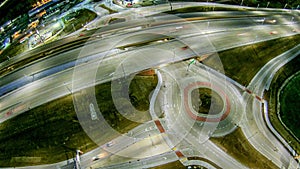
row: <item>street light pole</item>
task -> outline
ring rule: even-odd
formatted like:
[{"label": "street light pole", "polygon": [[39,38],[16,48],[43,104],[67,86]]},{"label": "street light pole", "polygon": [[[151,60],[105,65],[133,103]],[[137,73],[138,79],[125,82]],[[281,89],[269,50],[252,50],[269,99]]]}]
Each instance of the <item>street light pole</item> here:
[{"label": "street light pole", "polygon": [[268,8],[268,7],[270,3],[271,2],[268,2],[266,8]]},{"label": "street light pole", "polygon": [[125,79],[126,75],[123,65],[123,62],[121,65],[124,76]]},{"label": "street light pole", "polygon": [[72,93],[72,92],[65,82],[64,83],[64,84],[67,89],[70,93],[71,95]]},{"label": "street light pole", "polygon": [[170,0],[168,0],[170,7],[170,11],[172,11],[172,5]]},{"label": "street light pole", "polygon": [[44,45],[44,41],[39,32],[35,27],[35,30],[37,34]]}]

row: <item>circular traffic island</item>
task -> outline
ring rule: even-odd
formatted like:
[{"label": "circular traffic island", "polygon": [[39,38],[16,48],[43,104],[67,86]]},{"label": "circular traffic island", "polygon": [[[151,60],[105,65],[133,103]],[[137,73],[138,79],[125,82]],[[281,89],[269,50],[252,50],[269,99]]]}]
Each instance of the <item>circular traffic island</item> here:
[{"label": "circular traffic island", "polygon": [[216,86],[215,86],[208,82],[201,82],[197,81],[199,82],[193,82],[188,85],[185,87],[183,92],[184,96],[184,104],[185,110],[190,117],[195,120],[205,122],[203,121],[210,122],[219,122],[223,120],[229,115],[230,111],[230,105],[228,97],[222,89]]},{"label": "circular traffic island", "polygon": [[218,93],[214,91],[209,88],[196,88],[198,89],[193,89],[191,93],[191,100],[193,109],[197,112],[201,114],[206,114],[214,115],[218,114],[223,111],[222,110],[224,106],[224,103],[221,97]]}]

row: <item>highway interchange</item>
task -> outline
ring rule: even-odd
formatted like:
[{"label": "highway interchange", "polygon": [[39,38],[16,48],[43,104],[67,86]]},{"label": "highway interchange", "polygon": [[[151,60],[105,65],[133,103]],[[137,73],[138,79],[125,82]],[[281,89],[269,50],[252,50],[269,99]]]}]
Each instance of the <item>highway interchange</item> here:
[{"label": "highway interchange", "polygon": [[[270,76],[290,59],[299,55],[299,46],[295,47],[294,52],[289,52],[271,61],[254,77],[249,86],[245,87],[225,76],[222,64],[217,54],[220,51],[276,38],[299,34],[299,21],[298,12],[274,12],[270,9],[266,11],[234,12],[212,12],[187,14],[183,16],[168,15],[143,17],[168,9],[165,4],[157,7],[139,8],[135,11],[130,10],[131,14],[126,22],[107,26],[93,34],[88,42],[75,48],[69,49],[16,69],[9,73],[2,75],[0,85],[0,123],[35,107],[69,94],[73,94],[74,105],[83,104],[88,107],[91,103],[97,106],[94,91],[84,94],[95,97],[85,103],[78,103],[82,96],[75,93],[83,89],[113,80],[112,87],[112,94],[115,87],[126,82],[118,79],[130,78],[135,74],[145,69],[154,68],[160,76],[156,94],[151,103],[152,121],[146,122],[126,134],[120,134],[113,142],[112,146],[97,142],[98,138],[94,138],[94,132],[116,132],[105,121],[101,115],[101,110],[94,106],[99,118],[94,129],[90,129],[82,123],[82,127],[95,142],[101,145],[98,149],[88,152],[81,156],[81,167],[127,168],[145,168],[159,165],[179,159],[184,164],[189,164],[187,157],[195,156],[205,158],[212,162],[196,161],[209,168],[247,168],[210,141],[208,137],[225,135],[233,131],[237,125],[241,127],[245,135],[253,146],[280,168],[297,168],[298,164],[289,151],[277,140],[266,126],[263,117],[259,116],[263,102],[245,91],[246,87],[261,98],[264,90],[270,83]],[[224,101],[224,112],[226,112],[226,106],[230,105],[229,116],[222,118],[222,114],[218,115],[216,122],[203,122],[191,117],[188,112],[191,108],[184,89],[189,85],[195,83],[207,87],[214,86]],[[189,66],[189,58],[206,55],[214,59],[214,63],[208,66],[198,63]],[[25,58],[21,55],[1,65],[1,69]],[[38,168],[52,168],[58,166],[63,166],[67,161],[56,164],[35,167]],[[88,112],[76,111],[79,121],[83,120]],[[57,42],[61,44],[73,41],[78,37],[70,37]],[[99,154],[103,155],[102,159],[93,162],[91,159]],[[29,51],[25,57],[30,57],[34,52],[39,53],[38,48],[33,51]],[[119,164],[113,162],[116,154],[124,158],[116,160]],[[165,112],[165,118],[159,120],[158,115]],[[120,105],[117,98],[113,96],[116,106]],[[183,5],[178,2],[174,7]],[[144,44],[142,47],[133,44]],[[130,119],[136,121],[139,119]]]}]

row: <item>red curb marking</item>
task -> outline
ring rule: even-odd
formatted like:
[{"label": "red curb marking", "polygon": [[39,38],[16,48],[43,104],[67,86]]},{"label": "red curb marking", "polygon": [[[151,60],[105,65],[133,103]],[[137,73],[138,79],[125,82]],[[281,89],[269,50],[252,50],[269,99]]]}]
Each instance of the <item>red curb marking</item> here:
[{"label": "red curb marking", "polygon": [[262,98],[258,97],[260,96],[255,95],[256,99],[259,99],[257,100],[262,101]]},{"label": "red curb marking", "polygon": [[[229,100],[226,94],[221,90],[217,87],[212,85],[211,83],[207,82],[194,82],[187,86],[184,90],[184,103],[185,109],[186,109],[189,116],[193,119],[199,121],[201,121],[206,122],[204,121],[211,122],[218,122],[223,120],[229,115],[231,107],[229,101]],[[194,87],[195,86],[206,86],[211,88],[214,89],[219,92],[225,97],[226,101],[226,109],[224,114],[220,117],[215,118],[201,117],[194,114],[190,109],[188,102],[188,92],[190,88]]]},{"label": "red curb marking", "polygon": [[252,94],[252,93],[249,89],[245,89],[246,92],[250,94]]},{"label": "red curb marking", "polygon": [[156,125],[160,132],[160,133],[164,133],[165,131],[161,124],[159,120],[156,120],[154,121]]},{"label": "red curb marking", "polygon": [[178,158],[181,158],[185,156],[178,150],[176,151],[175,152]]},{"label": "red curb marking", "polygon": [[6,111],[5,117],[7,117],[11,115],[12,115],[12,111],[8,111],[7,113]]}]

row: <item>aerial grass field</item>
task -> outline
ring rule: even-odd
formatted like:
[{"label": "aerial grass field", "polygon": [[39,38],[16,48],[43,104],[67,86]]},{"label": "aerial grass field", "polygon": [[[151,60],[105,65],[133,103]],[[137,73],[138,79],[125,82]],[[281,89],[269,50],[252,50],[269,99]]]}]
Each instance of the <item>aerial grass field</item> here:
[{"label": "aerial grass field", "polygon": [[176,169],[174,168],[179,169],[186,169],[187,167],[183,165],[180,161],[173,161],[175,162],[171,162],[163,165],[150,168],[151,169]]},{"label": "aerial grass field", "polygon": [[[78,120],[73,103],[72,96],[69,95],[39,106],[0,124],[0,166],[3,167],[9,166],[13,167],[18,166],[44,164],[49,163],[53,163],[68,159],[73,157],[76,149],[80,149],[84,152],[91,150],[97,147],[97,146],[87,135],[83,130]],[[113,128],[121,133],[124,133],[137,126],[139,123],[128,120],[117,112],[111,97],[111,82],[95,86],[96,98],[102,113],[106,120]],[[142,77],[136,76],[132,81],[129,88],[130,93],[135,96],[134,106],[142,110],[146,109],[149,105],[148,96],[155,87],[157,83],[157,79],[156,76],[144,76]],[[117,136],[110,133],[102,134],[103,140],[103,144]],[[79,92],[73,94],[81,94]]]},{"label": "aerial grass field", "polygon": [[67,35],[78,30],[83,27],[86,23],[88,23],[97,17],[97,14],[87,9],[82,9],[75,12],[71,13],[64,18],[72,18],[68,20],[64,19],[65,28],[64,29],[59,36],[62,36]]},{"label": "aerial grass field", "polygon": [[239,128],[232,133],[223,137],[217,138],[210,138],[211,142],[212,141],[220,147],[226,152],[240,162],[249,168],[272,169],[279,168],[275,165],[269,160],[261,154],[250,144],[240,128]]},{"label": "aerial grass field", "polygon": [[280,107],[280,115],[282,119],[282,120],[289,129],[295,134],[297,138],[300,138],[300,129],[299,131],[300,125],[299,121],[300,119],[300,113],[299,115],[300,106],[299,102],[300,96],[300,88],[299,90],[300,82],[300,74],[298,74],[292,78],[286,85],[281,92],[279,97]]},{"label": "aerial grass field", "polygon": [[[269,61],[273,58],[277,56],[299,44],[300,40],[300,35],[296,35],[294,36],[286,37],[259,43],[251,45],[244,46],[224,51],[218,53],[221,60],[224,68],[225,74],[234,80],[245,86],[247,86],[258,71]],[[209,57],[208,60],[204,60],[204,64],[209,61]]]},{"label": "aerial grass field", "polygon": [[101,8],[105,9],[109,11],[109,14],[117,13],[119,11],[116,11],[108,7],[104,4],[100,4],[99,7],[103,7]]}]

